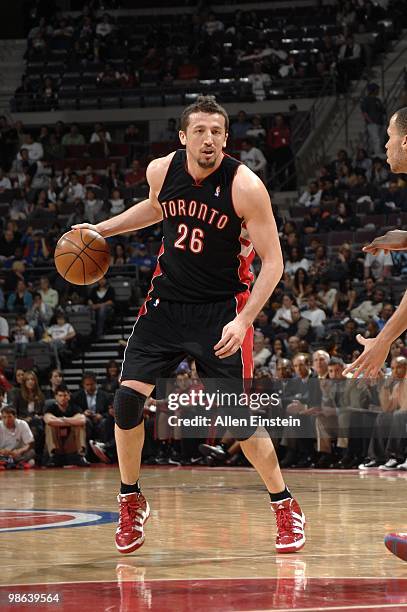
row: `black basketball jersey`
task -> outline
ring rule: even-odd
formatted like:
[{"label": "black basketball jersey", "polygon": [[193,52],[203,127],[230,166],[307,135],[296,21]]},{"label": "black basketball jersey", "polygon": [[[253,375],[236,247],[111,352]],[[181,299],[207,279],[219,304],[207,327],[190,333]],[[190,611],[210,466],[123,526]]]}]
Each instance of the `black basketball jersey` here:
[{"label": "black basketball jersey", "polygon": [[163,213],[163,240],[156,269],[153,276],[152,287],[149,293],[149,297],[181,302],[201,303],[225,300],[247,290],[252,280],[250,266],[255,254],[244,222],[235,212],[232,197],[232,183],[240,161],[224,154],[221,165],[207,177],[197,183],[187,171],[186,150],[177,150],[169,166],[167,174],[158,197]]}]

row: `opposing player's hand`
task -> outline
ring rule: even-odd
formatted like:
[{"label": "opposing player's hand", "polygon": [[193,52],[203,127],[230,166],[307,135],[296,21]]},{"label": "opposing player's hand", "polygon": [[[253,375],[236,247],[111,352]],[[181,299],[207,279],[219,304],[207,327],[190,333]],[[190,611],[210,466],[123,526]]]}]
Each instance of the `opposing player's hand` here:
[{"label": "opposing player's hand", "polygon": [[76,224],[71,226],[72,231],[73,230],[78,229],[85,229],[92,230],[98,233],[100,233],[97,225],[95,225],[87,223],[82,223],[80,224]]},{"label": "opposing player's hand", "polygon": [[231,356],[239,349],[243,342],[247,330],[246,326],[236,319],[235,319],[223,327],[222,336],[219,342],[214,346],[215,354],[218,357],[222,359]]},{"label": "opposing player's hand", "polygon": [[353,378],[356,378],[362,374],[366,377],[375,378],[377,377],[382,366],[386,359],[390,349],[390,345],[378,338],[367,339],[358,334],[356,338],[360,344],[364,346],[363,352],[354,362],[347,366],[343,372],[344,375],[353,374]]},{"label": "opposing player's hand", "polygon": [[363,251],[377,256],[382,249],[387,255],[390,251],[407,250],[407,231],[401,230],[391,230],[384,235],[376,238],[369,244],[363,247]]}]

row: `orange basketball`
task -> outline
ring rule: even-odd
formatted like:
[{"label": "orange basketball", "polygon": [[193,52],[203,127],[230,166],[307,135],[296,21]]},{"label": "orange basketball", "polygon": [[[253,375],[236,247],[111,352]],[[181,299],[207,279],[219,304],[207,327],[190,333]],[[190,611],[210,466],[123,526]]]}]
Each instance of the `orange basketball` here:
[{"label": "orange basketball", "polygon": [[56,268],[61,276],[70,283],[78,285],[86,285],[94,283],[106,274],[110,264],[110,249],[105,239],[95,231],[87,229],[75,229],[64,234],[57,243],[54,256]]}]

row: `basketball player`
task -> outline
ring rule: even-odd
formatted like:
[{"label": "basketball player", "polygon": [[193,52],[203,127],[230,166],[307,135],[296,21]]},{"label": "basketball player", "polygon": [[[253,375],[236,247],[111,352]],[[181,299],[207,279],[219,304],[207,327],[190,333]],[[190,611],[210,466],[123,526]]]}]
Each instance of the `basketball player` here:
[{"label": "basketball player", "polygon": [[[371,339],[366,339],[359,335],[357,337],[358,342],[364,346],[363,353],[344,370],[344,374],[352,373],[354,377],[362,375],[369,377],[376,377],[389,353],[391,344],[407,329],[407,293],[406,291],[397,309],[378,335]],[[407,106],[396,112],[391,118],[388,127],[387,160],[393,173],[407,173]],[[407,250],[407,231],[394,230],[388,232],[384,235],[375,239],[362,250],[376,256],[381,250],[388,251]],[[385,538],[386,547],[397,556],[407,561],[407,533],[399,533],[397,534],[388,534]]]},{"label": "basketball player", "polygon": [[[163,221],[164,236],[150,290],[141,309],[126,347],[121,375],[121,385],[114,397],[115,429],[121,481],[119,501],[119,523],[116,533],[116,547],[122,553],[131,553],[144,543],[144,524],[150,515],[150,508],[139,488],[140,459],[144,436],[143,411],[145,402],[152,392],[157,378],[166,378],[187,354],[194,357],[200,377],[234,380],[252,377],[253,321],[280,280],[283,270],[282,253],[268,193],[262,181],[247,167],[223,152],[227,140],[229,123],[226,111],[210,97],[202,97],[182,112],[179,137],[186,150],[179,150],[151,162],[147,170],[147,178],[150,188],[149,198],[117,216],[96,225],[82,224],[72,227],[94,229],[105,237],[131,232]],[[304,515],[284,483],[272,442],[265,430],[253,428],[247,435],[239,437],[241,430],[233,433],[241,442],[242,449],[263,480],[269,493],[277,524],[277,552],[295,552],[305,544]],[[251,294],[248,289],[253,279],[249,269],[256,251],[261,260],[261,269]]]}]

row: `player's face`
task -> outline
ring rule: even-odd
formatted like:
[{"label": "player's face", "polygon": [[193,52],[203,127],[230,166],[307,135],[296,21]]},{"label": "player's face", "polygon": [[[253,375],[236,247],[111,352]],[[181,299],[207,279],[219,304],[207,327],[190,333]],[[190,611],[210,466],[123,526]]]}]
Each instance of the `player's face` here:
[{"label": "player's face", "polygon": [[390,167],[391,171],[396,173],[407,172],[407,135],[401,135],[395,123],[396,115],[393,115],[390,121],[389,126],[387,131],[389,138],[388,142],[386,143],[387,161]]},{"label": "player's face", "polygon": [[182,144],[186,146],[187,153],[201,168],[206,169],[214,168],[226,144],[227,136],[225,129],[225,120],[223,115],[217,113],[211,114],[200,112],[190,114],[186,132],[180,131],[179,135]]}]

